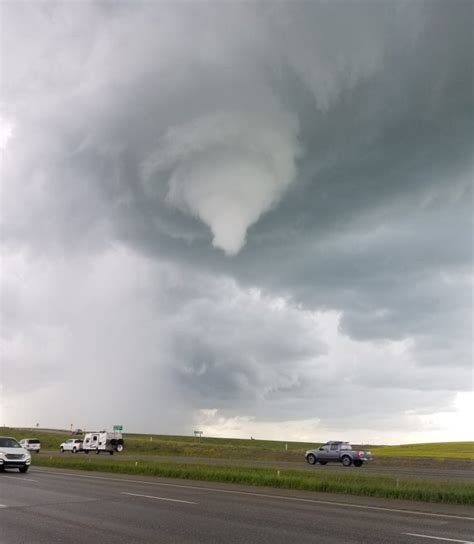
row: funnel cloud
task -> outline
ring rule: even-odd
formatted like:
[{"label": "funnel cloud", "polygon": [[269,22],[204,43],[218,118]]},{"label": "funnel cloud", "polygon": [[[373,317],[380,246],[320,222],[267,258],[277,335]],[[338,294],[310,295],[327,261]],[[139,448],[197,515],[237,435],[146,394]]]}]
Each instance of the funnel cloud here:
[{"label": "funnel cloud", "polygon": [[217,114],[194,120],[184,125],[170,128],[165,135],[161,147],[146,160],[143,170],[146,182],[151,190],[160,172],[170,170],[166,200],[171,205],[182,211],[199,219],[209,227],[213,236],[213,245],[231,256],[237,254],[244,246],[247,229],[280,200],[286,189],[294,180],[296,173],[296,160],[300,152],[297,136],[298,125],[297,118],[277,112],[272,114],[248,113]]}]

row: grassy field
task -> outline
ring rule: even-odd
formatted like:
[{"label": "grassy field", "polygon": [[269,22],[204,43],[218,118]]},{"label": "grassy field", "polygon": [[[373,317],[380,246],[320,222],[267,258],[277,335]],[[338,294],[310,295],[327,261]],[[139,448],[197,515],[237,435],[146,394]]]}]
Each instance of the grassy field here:
[{"label": "grassy field", "polygon": [[[287,442],[278,441],[203,437],[198,439],[193,436],[149,435],[124,433],[126,453],[131,454],[144,454],[170,456],[185,456],[250,460],[301,461],[302,456],[307,449],[318,446],[318,443]],[[445,459],[474,459],[474,442],[446,442],[448,443],[414,444],[395,446],[367,445],[359,445],[359,447],[371,450],[375,458],[384,459],[405,457],[410,458],[431,458],[439,461]],[[17,438],[34,437],[40,439],[43,450],[58,450],[61,442],[72,437],[69,432],[50,432],[35,430],[19,429],[3,427],[1,434]]]},{"label": "grassy field", "polygon": [[373,453],[379,456],[390,457],[394,456],[398,457],[402,456],[411,457],[451,458],[466,459],[474,459],[474,442],[450,442],[446,443],[411,444],[396,446],[379,446],[373,448]]},{"label": "grassy field", "polygon": [[62,468],[140,475],[180,478],[191,480],[200,480],[300,490],[338,493],[365,496],[380,497],[454,504],[474,504],[474,485],[463,482],[455,482],[444,480],[433,480],[415,477],[403,477],[359,472],[343,473],[316,472],[304,470],[292,469],[277,470],[270,468],[239,466],[218,466],[209,464],[197,465],[148,461],[123,461],[116,463],[108,457],[104,459],[96,456],[86,456],[88,458],[35,456],[33,460],[34,465]]}]

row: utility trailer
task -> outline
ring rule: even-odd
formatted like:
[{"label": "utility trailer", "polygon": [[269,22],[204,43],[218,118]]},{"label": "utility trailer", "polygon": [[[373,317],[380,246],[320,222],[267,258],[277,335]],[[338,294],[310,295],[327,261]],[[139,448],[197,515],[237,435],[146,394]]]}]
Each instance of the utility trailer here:
[{"label": "utility trailer", "polygon": [[111,432],[103,431],[97,432],[87,432],[84,436],[82,447],[82,451],[87,454],[95,451],[96,455],[102,452],[108,452],[111,456],[115,452],[119,452],[123,451],[124,445],[124,440],[120,431],[113,431]]}]

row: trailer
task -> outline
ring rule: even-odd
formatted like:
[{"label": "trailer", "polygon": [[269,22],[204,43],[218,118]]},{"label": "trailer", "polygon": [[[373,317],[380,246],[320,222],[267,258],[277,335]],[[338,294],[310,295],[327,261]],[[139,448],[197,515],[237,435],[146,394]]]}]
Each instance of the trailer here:
[{"label": "trailer", "polygon": [[123,451],[124,445],[124,440],[120,431],[113,431],[111,432],[103,431],[97,432],[87,432],[84,436],[82,447],[82,451],[87,454],[94,451],[98,454],[102,452],[108,452],[111,456],[115,452],[119,452]]}]

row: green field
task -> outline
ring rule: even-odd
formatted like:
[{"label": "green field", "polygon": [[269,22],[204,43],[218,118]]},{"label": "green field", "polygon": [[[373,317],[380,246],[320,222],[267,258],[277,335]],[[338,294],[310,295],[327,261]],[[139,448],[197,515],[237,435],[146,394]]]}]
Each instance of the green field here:
[{"label": "green field", "polygon": [[410,444],[395,446],[378,446],[373,448],[374,455],[388,457],[402,457],[400,456],[413,457],[450,458],[467,459],[474,459],[474,442],[449,442],[445,443]]},{"label": "green field", "polygon": [[[132,434],[124,434],[126,453],[133,454],[144,454],[170,456],[184,456],[252,460],[301,461],[302,456],[307,449],[315,447],[320,443],[311,443],[222,438],[185,436]],[[412,444],[394,446],[372,445],[359,445],[358,447],[372,450],[375,459],[405,458],[429,458],[438,460],[449,459],[474,459],[474,442],[446,442],[446,443]],[[24,429],[17,429],[4,427],[1,433],[19,439],[27,437],[35,437],[41,440],[43,450],[58,450],[61,442],[72,437],[69,432],[52,432]]]}]

